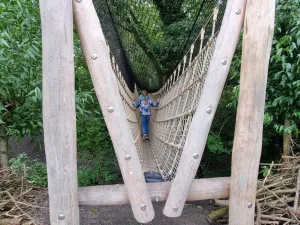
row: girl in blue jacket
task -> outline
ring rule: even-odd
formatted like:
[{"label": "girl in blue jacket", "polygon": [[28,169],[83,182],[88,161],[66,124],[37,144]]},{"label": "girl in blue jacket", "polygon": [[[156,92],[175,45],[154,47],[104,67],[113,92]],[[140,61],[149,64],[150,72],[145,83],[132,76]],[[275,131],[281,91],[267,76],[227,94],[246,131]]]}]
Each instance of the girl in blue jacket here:
[{"label": "girl in blue jacket", "polygon": [[140,114],[142,123],[142,134],[144,139],[148,139],[149,131],[149,124],[151,113],[150,106],[155,107],[156,107],[159,105],[159,101],[154,102],[148,95],[147,97],[147,92],[146,90],[142,90],[142,94],[140,95],[138,100],[133,102],[134,107],[138,108],[139,106],[140,110]]}]

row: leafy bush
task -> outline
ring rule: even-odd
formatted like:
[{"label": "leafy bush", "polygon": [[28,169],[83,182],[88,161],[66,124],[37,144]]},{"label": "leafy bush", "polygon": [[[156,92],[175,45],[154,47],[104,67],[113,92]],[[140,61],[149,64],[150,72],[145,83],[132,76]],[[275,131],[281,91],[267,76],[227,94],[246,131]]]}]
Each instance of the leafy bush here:
[{"label": "leafy bush", "polygon": [[99,173],[95,168],[91,168],[83,167],[79,169],[78,169],[77,173],[78,179],[78,186],[87,186],[94,185],[98,184],[98,179]]},{"label": "leafy bush", "polygon": [[[300,80],[299,82],[300,62],[299,57],[300,41],[299,37],[300,31],[300,13],[299,15],[300,0],[277,0],[275,30],[269,67],[269,72],[266,96],[266,101],[264,123],[262,152],[261,161],[266,162],[274,161],[280,158],[283,145],[282,135],[287,135],[298,136],[300,124],[300,97]],[[239,94],[239,83],[241,62],[243,33],[241,33],[241,39],[238,44],[237,49],[232,61],[229,76],[218,107],[207,141],[207,149],[204,154],[199,171],[198,175],[208,177],[220,175],[226,173],[230,176],[231,159],[230,152],[233,146],[235,120]],[[266,176],[267,168],[262,166],[262,175]],[[285,120],[290,121],[289,125],[285,125]]]},{"label": "leafy bush", "polygon": [[[27,180],[34,185],[38,187],[47,187],[47,171],[46,164],[35,159],[31,159],[26,153],[22,153],[16,158],[10,159],[9,163],[14,173],[21,173],[25,174]],[[93,165],[89,167],[85,166],[80,167],[77,172],[78,178],[78,185],[81,186],[97,185],[106,184],[111,184],[116,182],[119,178],[119,173],[114,171],[109,167],[105,167],[100,169],[97,165],[95,166]]]},{"label": "leafy bush", "polygon": [[206,148],[197,175],[199,177],[209,177],[230,176],[231,162],[231,155],[233,144],[235,123],[236,107],[228,107],[228,104],[231,103],[233,98],[232,92],[233,86],[229,84],[224,90],[221,97],[207,140]]},{"label": "leafy bush", "polygon": [[120,176],[120,172],[118,170],[118,166],[113,146],[108,132],[106,126],[103,116],[99,113],[92,115],[93,117],[83,119],[78,121],[77,125],[78,143],[78,152],[79,168],[78,172],[79,186],[83,186],[103,184],[110,184],[114,183],[118,180]]},{"label": "leafy bush", "polygon": [[102,115],[99,106],[88,69],[79,38],[75,31],[74,36],[75,68],[75,77],[76,99],[77,131],[77,135],[78,181],[79,186],[84,186],[115,183],[120,178],[120,172],[116,169],[118,166],[113,146]]},{"label": "leafy bush", "polygon": [[115,172],[111,170],[107,170],[105,167],[103,170],[103,178],[104,184],[110,184],[114,183],[119,180],[120,176],[120,174]]},{"label": "leafy bush", "polygon": [[224,148],[224,146],[221,137],[217,135],[210,134],[208,137],[207,142],[207,147],[209,151],[213,153],[218,154],[224,153],[229,154],[231,153],[231,150]]},{"label": "leafy bush", "polygon": [[[300,15],[299,11],[300,5],[300,0],[276,0],[276,14],[275,27],[270,60],[269,67],[268,81],[267,85],[266,96],[265,115],[264,122],[266,126],[271,126],[276,133],[283,135],[291,135],[298,136],[299,130],[300,110],[299,112],[300,104],[300,83],[299,79],[300,69],[300,62],[299,58],[300,52],[300,41],[299,37],[300,31]],[[240,75],[240,71],[242,51],[241,41],[237,47],[237,51],[232,61],[230,73],[231,82],[236,84],[232,94],[236,96],[231,105],[235,107],[238,99],[238,94],[239,90],[238,79]],[[288,120],[291,125],[284,125],[284,120]]]},{"label": "leafy bush", "polygon": [[[26,153],[22,153],[16,158],[12,158],[9,162],[9,163],[13,170],[13,172],[18,173],[24,172],[29,182],[36,186],[41,187],[47,187],[47,171],[46,164],[42,162],[38,162],[37,160],[30,159],[27,155]],[[25,170],[22,169],[25,168]]]},{"label": "leafy bush", "polygon": [[41,79],[42,64],[41,47],[41,32],[38,0],[23,0],[15,1],[3,0],[0,3],[0,60],[1,67],[0,74],[0,124],[3,124],[4,129],[7,136],[12,136],[19,139],[26,135],[32,137],[41,134],[42,130],[41,101],[41,88],[42,84]]},{"label": "leafy bush", "polygon": [[119,174],[106,169],[106,168],[99,169],[99,167],[95,166],[91,167],[81,167],[80,170],[79,168],[77,173],[78,177],[78,186],[87,186],[96,185],[111,184],[116,182],[119,178]]}]

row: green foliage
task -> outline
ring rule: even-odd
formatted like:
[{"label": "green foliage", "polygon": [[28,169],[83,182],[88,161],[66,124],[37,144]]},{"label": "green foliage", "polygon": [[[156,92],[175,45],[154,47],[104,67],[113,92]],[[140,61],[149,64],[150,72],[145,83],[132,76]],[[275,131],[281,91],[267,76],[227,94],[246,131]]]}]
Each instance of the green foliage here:
[{"label": "green foliage", "polygon": [[200,168],[198,172],[198,177],[209,177],[230,176],[231,158],[231,154],[233,143],[235,122],[236,108],[227,106],[233,99],[232,91],[233,87],[229,85],[225,87],[225,88],[222,94],[211,128],[209,135],[208,135],[206,148],[201,163]]},{"label": "green foliage", "polygon": [[[41,33],[39,9],[38,1],[34,0],[21,0],[15,1],[5,0],[0,3],[0,39],[0,60],[1,64],[0,79],[0,123],[5,129],[7,135],[20,139],[26,135],[32,137],[39,136],[42,132],[42,113],[41,106],[42,97],[41,88],[42,84]],[[89,105],[93,107],[98,106],[95,102],[95,96],[79,40],[78,35],[75,34],[74,48],[76,71],[76,106],[77,118],[84,117],[91,113]]]},{"label": "green foliage", "polygon": [[34,0],[19,0],[15,1],[5,0],[0,2],[0,60],[1,64],[0,77],[0,123],[5,129],[7,135],[20,138],[26,135],[33,137],[41,133],[42,128],[41,111],[41,33],[39,15],[38,1]]},{"label": "green foliage", "polygon": [[[206,22],[216,5],[217,1],[189,0],[176,0],[172,1],[150,0],[126,0],[122,1],[112,0],[108,0],[107,2],[123,47],[127,59],[137,81],[140,84],[150,91],[158,90],[172,73],[196,37],[199,33],[201,28]],[[102,0],[94,0],[97,6],[101,6]],[[222,6],[219,13],[223,12]],[[112,53],[118,54],[116,51]]]},{"label": "green foliage", "polygon": [[79,186],[85,186],[103,184],[111,184],[116,182],[120,177],[120,172],[116,169],[118,166],[114,150],[103,116],[99,108],[99,104],[95,93],[88,69],[79,38],[75,30],[74,46],[75,58],[75,77],[76,99],[77,131],[77,149],[79,165],[78,168],[78,182]]},{"label": "green foliage", "polygon": [[9,163],[15,173],[19,173],[23,172],[26,176],[29,182],[36,186],[41,187],[46,187],[47,185],[47,173],[46,164],[38,161],[30,159],[25,153],[21,153],[17,158],[14,158],[10,159]]},{"label": "green foliage", "polygon": [[46,164],[41,162],[39,162],[36,160],[34,160],[31,165],[31,173],[28,177],[28,178],[31,182],[33,185],[41,187],[46,187],[47,185],[47,171]]},{"label": "green foliage", "polygon": [[103,184],[111,184],[116,183],[119,179],[120,181],[120,173],[117,172],[109,169],[110,168],[104,168],[103,171]]},{"label": "green foliage", "polygon": [[[300,47],[300,12],[300,1],[289,0],[287,1],[277,0],[275,32],[271,55],[268,80],[264,123],[262,157],[262,161],[266,162],[274,160],[280,157],[282,146],[282,134],[289,134],[298,135],[300,100],[299,96],[300,90],[300,75],[299,71],[300,53],[299,51]],[[242,33],[241,40],[238,44],[236,52],[233,58],[228,79],[219,104],[211,129],[207,142],[207,149],[204,155],[199,172],[199,175],[204,177],[226,175],[230,175],[230,166],[231,157],[230,152],[233,146],[235,119],[239,93],[239,84],[242,50]],[[285,128],[283,124],[285,118],[291,120],[291,126]],[[263,167],[262,172],[265,176],[267,172],[267,167]],[[223,171],[218,171],[221,166]]]},{"label": "green foliage", "polygon": [[[6,135],[19,139],[25,136],[29,136],[33,138],[42,134],[42,95],[41,91],[42,85],[41,31],[40,22],[39,4],[37,0],[3,0],[0,4],[0,61],[1,65],[0,76],[0,126],[4,127]],[[101,183],[110,183],[115,181],[119,177],[119,173],[115,173],[113,170],[116,166],[112,145],[102,116],[99,110],[99,105],[96,97],[78,36],[75,29],[74,47],[75,61],[76,114],[77,118],[79,162],[80,165],[85,158],[89,158],[92,162],[88,169],[84,168],[78,168],[79,183],[83,185]],[[46,168],[45,164],[31,159],[27,156],[22,154],[16,159],[12,159],[11,163],[16,169],[20,164],[28,166],[28,179],[34,184],[40,186],[47,186]],[[86,128],[88,123],[91,128]]]},{"label": "green foliage", "polygon": [[[269,71],[266,98],[265,115],[264,121],[265,125],[273,127],[276,132],[282,134],[291,134],[298,135],[298,127],[300,116],[300,61],[300,0],[277,0],[276,5],[276,13],[275,30],[269,67]],[[237,47],[237,52],[233,59],[230,73],[231,83],[236,83],[236,86],[233,91],[233,95],[236,97],[229,105],[233,107],[237,106],[239,87],[237,79],[239,78],[241,62],[242,46],[241,41]],[[284,119],[291,120],[291,127],[284,127],[283,123]]]},{"label": "green foliage", "polygon": [[[31,159],[26,153],[22,153],[16,158],[10,159],[9,163],[14,173],[20,173],[25,174],[27,180],[34,185],[38,187],[47,187],[47,171],[46,164],[35,159]],[[99,168],[98,166],[94,166],[83,166],[77,171],[78,179],[78,186],[86,186],[102,184],[111,184],[116,182],[119,178],[119,174],[109,170],[106,168]],[[99,171],[101,170],[103,174],[103,178],[101,177]]]},{"label": "green foliage", "polygon": [[208,136],[207,143],[207,147],[209,151],[213,153],[218,154],[224,153],[229,154],[231,153],[231,150],[224,148],[224,146],[221,137],[217,135],[211,134]]},{"label": "green foliage", "polygon": [[[215,117],[212,124],[207,144],[208,144],[213,140],[217,147],[215,148],[218,149],[215,153],[221,153],[230,154],[233,145],[234,131],[235,124],[236,118],[236,107],[228,107],[229,104],[235,99],[235,95],[232,94],[232,90],[235,88],[228,84],[224,89],[217,109]],[[209,145],[208,146],[208,150],[210,148]]]},{"label": "green foliage", "polygon": [[80,181],[80,177],[82,177],[82,181],[78,185],[85,185],[108,184],[114,183],[120,178],[120,174],[117,170],[117,164],[116,157],[112,143],[103,118],[101,114],[96,114],[94,118],[88,118],[78,121],[77,129],[78,139],[78,157],[83,163],[83,165],[79,167],[79,171],[78,175]]},{"label": "green foliage", "polygon": [[98,177],[99,173],[98,170],[93,167],[94,168],[89,168],[83,167],[79,169],[78,169],[77,173],[78,179],[78,185],[79,187],[84,186],[89,186],[99,184],[98,181]]},{"label": "green foliage", "polygon": [[[267,92],[266,111],[266,116],[265,120],[266,124],[272,124],[277,132],[283,134],[291,134],[298,135],[298,127],[296,123],[300,118],[300,100],[299,96],[300,92],[300,14],[300,0],[288,0],[286,1],[278,0],[276,8],[276,24],[272,50],[269,69],[269,75]],[[291,126],[286,128],[282,124],[283,119],[287,119],[291,120]]]},{"label": "green foliage", "polygon": [[108,169],[104,167],[105,168],[99,168],[98,166],[94,166],[92,167],[81,167],[78,171],[77,173],[78,177],[78,185],[81,186],[101,185],[106,184],[113,184],[117,182],[120,178],[120,174],[119,174]]},{"label": "green foliage", "polygon": [[[261,166],[260,173],[262,173],[262,176],[265,177],[267,176],[269,169],[269,167],[267,166]],[[270,175],[272,176],[273,175],[273,171],[270,171]]]}]

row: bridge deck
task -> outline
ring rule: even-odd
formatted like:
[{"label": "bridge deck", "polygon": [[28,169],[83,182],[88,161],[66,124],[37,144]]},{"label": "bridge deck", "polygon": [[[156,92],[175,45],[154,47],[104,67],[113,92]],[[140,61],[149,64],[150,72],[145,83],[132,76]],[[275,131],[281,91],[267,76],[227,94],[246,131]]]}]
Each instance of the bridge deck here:
[{"label": "bridge deck", "polygon": [[158,171],[154,158],[151,148],[151,146],[150,141],[143,141],[142,146],[143,144],[143,162],[142,169],[143,167],[143,172],[147,172],[152,171],[158,172]]}]

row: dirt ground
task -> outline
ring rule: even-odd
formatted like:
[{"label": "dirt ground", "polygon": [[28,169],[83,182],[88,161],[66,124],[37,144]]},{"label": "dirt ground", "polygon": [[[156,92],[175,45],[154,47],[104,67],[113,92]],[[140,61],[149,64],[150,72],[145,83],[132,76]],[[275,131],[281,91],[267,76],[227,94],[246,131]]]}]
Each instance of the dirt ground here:
[{"label": "dirt ground", "polygon": [[[101,206],[97,207],[83,206],[80,207],[80,224],[83,225],[137,225],[141,224],[134,219],[131,209],[130,205],[123,205],[119,206]],[[210,211],[216,209],[215,207],[208,204],[208,201],[200,201],[198,202],[188,203],[185,207],[182,216],[177,218],[168,218],[163,215],[162,210],[163,212],[164,203],[154,203],[154,207],[156,215],[153,221],[147,224],[152,225],[209,225],[209,223],[205,220]],[[49,218],[49,212],[47,208],[43,209],[37,209],[30,212],[31,216],[35,218],[40,225],[50,225]],[[45,199],[41,198],[41,203],[44,207],[48,207],[48,200],[46,196],[46,189],[45,192],[44,198]],[[215,223],[214,225],[220,225]]]}]

